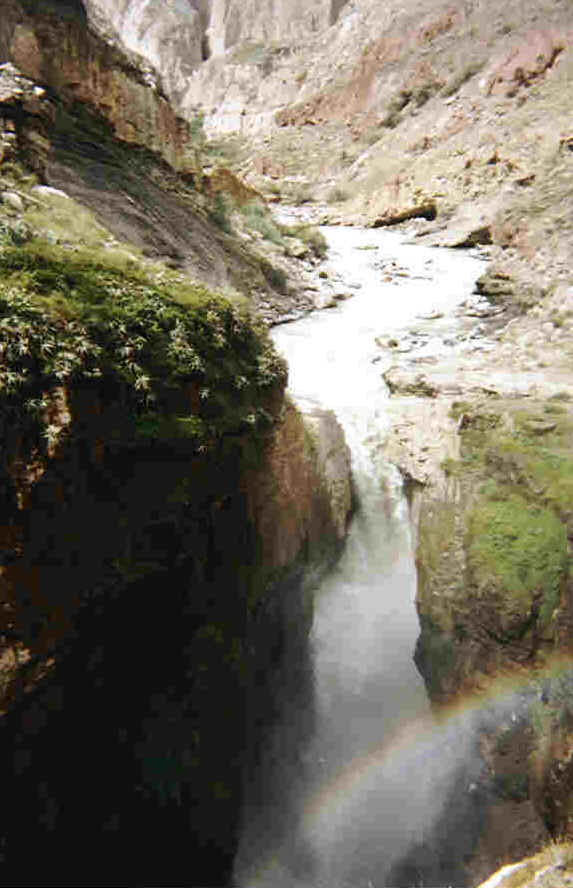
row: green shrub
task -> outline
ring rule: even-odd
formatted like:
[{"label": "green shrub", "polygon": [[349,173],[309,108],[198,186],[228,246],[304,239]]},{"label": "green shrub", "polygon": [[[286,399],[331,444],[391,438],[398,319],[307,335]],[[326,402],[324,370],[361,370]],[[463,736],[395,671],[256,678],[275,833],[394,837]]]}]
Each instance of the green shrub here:
[{"label": "green shrub", "polygon": [[499,796],[504,799],[518,802],[527,800],[529,796],[529,780],[527,774],[517,773],[512,774],[496,774],[494,781],[494,792]]},{"label": "green shrub", "polygon": [[557,403],[548,403],[543,406],[543,411],[548,414],[559,415],[563,415],[567,414],[567,408]]},{"label": "green shrub", "polygon": [[411,98],[416,107],[422,107],[438,90],[441,84],[436,81],[428,81],[423,84],[417,86],[413,88]]},{"label": "green shrub", "polygon": [[250,229],[257,231],[266,239],[280,246],[283,244],[283,238],[281,232],[264,206],[259,201],[250,201],[242,207],[240,211]]},{"label": "green shrub", "polygon": [[279,227],[283,235],[301,240],[308,245],[312,252],[316,257],[321,259],[325,258],[328,252],[328,244],[324,236],[316,226],[303,223],[289,226],[283,225]]},{"label": "green shrub", "polygon": [[262,260],[260,266],[266,280],[274,290],[283,295],[287,294],[288,288],[288,277],[283,269],[273,265],[266,260]]},{"label": "green shrub", "polygon": [[29,188],[37,184],[37,179],[36,175],[30,172],[17,162],[6,161],[0,164],[0,177],[8,182],[15,183],[22,188]]},{"label": "green shrub", "polygon": [[189,124],[189,136],[192,143],[203,147],[205,141],[204,120],[205,116],[203,111],[201,110],[194,115]]},{"label": "green shrub", "polygon": [[293,203],[298,206],[314,202],[314,197],[308,184],[299,184],[294,188],[292,196]]},{"label": "green shrub", "polygon": [[481,71],[485,63],[483,60],[475,60],[467,64],[454,74],[442,88],[441,93],[444,97],[448,97],[454,95],[464,83],[468,81],[474,76]]},{"label": "green shrub", "polygon": [[541,593],[540,620],[547,623],[559,601],[561,589],[568,570],[567,537],[566,529],[552,510],[541,506],[534,506],[517,494],[506,498],[478,503],[470,512],[468,524],[469,535],[468,560],[473,579],[479,589],[498,592],[502,601],[517,603],[525,613],[529,610],[537,593]]},{"label": "green shrub", "polygon": [[387,106],[386,114],[381,122],[381,125],[388,128],[395,128],[400,121],[400,116],[401,112],[409,102],[411,97],[411,91],[407,90],[400,90],[390,101]]},{"label": "green shrub", "polygon": [[232,52],[230,60],[233,64],[252,65],[260,65],[264,63],[269,51],[269,49],[265,43],[261,42],[245,42],[236,47]]},{"label": "green shrub", "polygon": [[276,387],[286,384],[286,369],[264,329],[253,321],[244,309],[200,286],[181,281],[154,279],[146,269],[103,255],[96,260],[89,250],[71,251],[33,241],[23,246],[5,246],[0,253],[0,416],[12,423],[35,421],[43,438],[50,433],[45,421],[46,393],[62,385],[97,386],[105,393],[106,403],[120,405],[127,424],[131,423],[133,434],[145,437],[190,437],[203,447],[225,433],[247,432],[268,425],[267,400]]},{"label": "green shrub", "polygon": [[0,219],[0,244],[22,245],[32,239],[34,234],[31,228],[22,220],[13,220],[9,221],[5,219]]},{"label": "green shrub", "polygon": [[208,211],[208,215],[211,222],[228,234],[232,233],[232,228],[230,218],[230,213],[231,209],[228,201],[222,192],[217,192],[215,196],[212,208]]},{"label": "green shrub", "polygon": [[400,111],[394,108],[395,109],[388,110],[381,122],[381,126],[391,129],[396,128],[399,124],[401,119],[400,115]]}]

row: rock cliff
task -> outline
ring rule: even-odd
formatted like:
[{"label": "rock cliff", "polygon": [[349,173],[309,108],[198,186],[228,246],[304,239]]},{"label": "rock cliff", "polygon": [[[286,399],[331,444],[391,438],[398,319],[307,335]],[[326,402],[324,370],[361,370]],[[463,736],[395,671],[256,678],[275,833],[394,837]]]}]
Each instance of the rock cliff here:
[{"label": "rock cliff", "polygon": [[43,460],[37,452],[28,461],[11,446],[6,452],[3,521],[2,719],[3,783],[7,796],[19,799],[18,813],[3,818],[3,872],[8,879],[77,878],[80,873],[97,880],[138,878],[218,884],[228,878],[235,852],[244,777],[273,721],[273,687],[288,655],[288,669],[299,693],[311,694],[306,643],[311,607],[296,579],[306,563],[331,558],[344,532],[346,508],[332,509],[327,484],[348,484],[348,466],[342,434],[329,423],[327,450],[338,449],[347,472],[328,479],[308,443],[300,417],[289,405],[259,449],[232,437],[202,455],[182,439],[126,444],[129,437],[110,402],[92,391],[70,388],[54,397],[50,428],[60,424],[63,441]]},{"label": "rock cliff", "polygon": [[34,3],[8,0],[3,6],[2,21],[0,25],[0,57],[14,63],[24,75],[50,87],[67,106],[79,103],[86,105],[111,124],[115,135],[124,142],[144,146],[162,155],[174,166],[182,166],[187,138],[186,125],[177,116],[160,90],[154,72],[141,58],[130,58],[88,30],[85,10],[82,2],[60,2],[53,0],[40,6]]},{"label": "rock cliff", "polygon": [[155,63],[171,85],[181,88],[186,77],[211,55],[219,55],[241,42],[264,42],[296,40],[334,24],[348,0],[313,0],[305,3],[300,0],[269,0],[238,3],[234,0],[180,0],[167,8],[157,0],[88,0],[86,5],[94,20],[105,28],[105,22],[111,23],[127,47],[141,53]]},{"label": "rock cliff", "polygon": [[[552,839],[570,838],[573,833],[571,667],[573,616],[570,565],[573,500],[571,486],[572,418],[570,404],[573,393],[568,362],[572,332],[558,320],[570,304],[572,289],[565,285],[544,292],[509,272],[518,266],[492,267],[478,282],[479,291],[489,294],[492,304],[482,312],[489,350],[453,361],[445,356],[423,367],[405,357],[384,374],[392,391],[391,410],[396,422],[386,452],[401,468],[408,485],[415,533],[418,580],[417,602],[421,631],[414,656],[434,706],[475,707],[483,771],[474,789],[487,801],[486,820],[468,866],[474,884],[500,865],[536,852]],[[515,313],[520,300],[533,307],[530,313]],[[500,325],[500,310],[513,318]]]},{"label": "rock cliff", "polygon": [[314,415],[309,426],[284,398],[286,368],[273,349],[267,333],[235,291],[225,297],[196,282],[198,277],[217,282],[265,279],[259,261],[211,222],[192,175],[178,175],[188,134],[144,66],[90,31],[80,2],[5,3],[0,29],[0,265],[0,420],[2,427],[0,549],[0,738],[4,792],[19,805],[1,814],[0,871],[7,882],[152,881],[174,884],[223,884],[229,879],[237,841],[243,785],[275,716],[273,686],[284,677],[286,656],[296,693],[312,694],[306,647],[312,608],[300,578],[306,563],[328,564],[343,538],[350,505],[349,460],[341,431],[331,415]]},{"label": "rock cliff", "polygon": [[[216,181],[204,176],[187,123],[177,116],[158,87],[155,73],[141,57],[131,56],[88,29],[82,4],[27,4],[7,3],[0,27],[0,59],[5,60],[1,75],[3,133],[5,161],[13,148],[43,183],[60,188],[91,208],[105,228],[121,240],[127,240],[152,257],[160,258],[200,280],[241,292],[256,305],[264,303],[266,316],[273,320],[296,309],[308,310],[312,303],[292,281],[300,263],[277,257],[280,268],[275,268],[275,255],[269,259],[264,242],[259,249],[249,234],[242,239],[230,236],[228,213],[241,186],[229,171]],[[265,214],[261,197],[254,190],[242,189],[259,203],[259,215]]]},{"label": "rock cliff", "polygon": [[[167,91],[179,108],[190,117],[194,112],[194,106],[214,104],[216,95],[209,89],[214,76],[218,81],[217,89],[225,91],[220,72],[225,71],[225,64],[212,63],[201,77],[201,87],[193,86],[194,78],[208,59],[221,57],[234,48],[238,50],[237,63],[249,62],[249,54],[262,61],[268,46],[273,46],[280,57],[282,46],[287,56],[298,42],[323,31],[336,22],[347,0],[315,0],[311,2],[274,0],[242,2],[231,0],[182,0],[167,7],[158,0],[88,0],[86,6],[94,24],[105,31],[110,25],[125,46],[145,56],[160,72]],[[239,72],[238,81],[231,86],[231,93],[239,90],[241,105],[235,122],[239,127],[242,113],[247,110],[248,99],[257,69],[248,67],[247,78]],[[228,116],[228,109],[221,107],[221,118]],[[229,94],[222,104],[235,102]],[[278,80],[273,90],[281,92]],[[266,63],[273,67],[269,56]]]}]

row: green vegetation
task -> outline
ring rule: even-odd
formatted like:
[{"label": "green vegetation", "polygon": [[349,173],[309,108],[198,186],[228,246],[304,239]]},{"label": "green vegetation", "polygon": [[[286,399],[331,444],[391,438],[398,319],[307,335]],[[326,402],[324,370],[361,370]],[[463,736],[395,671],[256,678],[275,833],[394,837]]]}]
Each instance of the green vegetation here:
[{"label": "green vegetation", "polygon": [[562,415],[567,413],[567,409],[563,406],[559,404],[555,403],[546,403],[543,408],[544,412],[548,414],[558,415]]},{"label": "green vegetation", "polygon": [[[63,195],[43,195],[40,201],[27,210],[24,223],[28,228],[30,240],[34,232],[41,232],[44,239],[52,243],[69,243],[80,244],[91,249],[98,249],[111,240],[109,232],[98,222],[90,211]],[[131,255],[135,256],[135,251],[131,247]]]},{"label": "green vegetation", "polygon": [[291,197],[293,203],[298,206],[314,202],[314,196],[308,183],[298,183],[293,189]]},{"label": "green vegetation", "polygon": [[205,115],[203,110],[199,110],[190,121],[189,126],[189,136],[192,144],[202,148],[205,142],[204,119]]},{"label": "green vegetation", "polygon": [[563,730],[567,732],[573,727],[573,672],[569,666],[564,668],[563,664],[558,664],[539,681],[539,691],[543,693],[543,700],[540,693],[530,705],[529,710],[532,726],[535,732],[539,747],[541,742],[551,740],[555,733]]},{"label": "green vegetation", "polygon": [[5,421],[23,423],[45,440],[59,433],[49,421],[49,393],[58,387],[89,388],[104,394],[106,406],[120,408],[124,425],[131,428],[132,438],[190,438],[201,450],[225,433],[247,433],[266,427],[273,419],[266,408],[275,388],[285,383],[286,370],[265,331],[257,326],[241,306],[165,270],[155,273],[124,254],[84,248],[72,250],[36,239],[16,246],[6,238],[0,250],[0,411]]},{"label": "green vegetation", "polygon": [[266,44],[262,42],[251,42],[243,42],[233,51],[230,57],[230,61],[235,64],[254,65],[259,65],[263,63],[269,50]]},{"label": "green vegetation", "polygon": [[228,234],[232,233],[232,226],[230,216],[232,209],[229,199],[221,192],[217,192],[214,199],[212,208],[208,212],[208,216],[211,222]]},{"label": "green vegetation", "polygon": [[440,81],[433,79],[428,79],[409,88],[404,87],[397,92],[388,103],[385,116],[381,122],[382,127],[394,128],[400,123],[401,117],[401,112],[409,105],[411,109],[421,107],[434,95],[438,92],[442,85]]},{"label": "green vegetation", "polygon": [[555,423],[554,430],[543,435],[540,440],[531,424],[537,421],[542,423],[548,420],[547,416],[528,413],[516,413],[515,421],[516,427],[512,435],[500,435],[498,442],[498,458],[509,476],[524,489],[529,498],[538,499],[553,508],[562,520],[566,520],[573,512],[573,459],[571,455],[573,448],[573,422],[561,414],[552,418]]},{"label": "green vegetation", "polygon": [[[244,222],[249,230],[258,232],[262,237],[278,246],[286,246],[286,238],[295,238],[305,243],[316,257],[322,259],[327,255],[327,241],[317,227],[307,224],[285,225],[275,223],[271,215],[264,204],[256,200],[252,200],[237,208]],[[271,273],[263,267],[263,272],[272,286],[280,292],[284,292],[286,285],[286,277],[281,269],[274,267]]]},{"label": "green vegetation", "polygon": [[232,64],[251,65],[255,65],[260,68],[264,76],[268,76],[273,70],[275,65],[275,61],[282,57],[290,55],[292,50],[290,46],[278,43],[244,42],[239,45],[232,53],[229,60]]},{"label": "green vegetation", "polygon": [[22,220],[10,221],[0,218],[0,244],[5,244],[20,245],[25,243],[33,237],[32,232],[28,225]]},{"label": "green vegetation", "polygon": [[249,157],[249,148],[245,138],[236,133],[223,135],[216,138],[208,138],[204,128],[204,120],[205,116],[203,110],[198,110],[190,120],[188,158],[192,163],[197,173],[201,176],[205,168],[212,168],[219,166],[234,168],[240,166],[241,162]]},{"label": "green vegetation", "polygon": [[567,540],[566,529],[553,512],[546,508],[533,506],[517,494],[503,499],[503,491],[490,491],[490,497],[473,508],[468,517],[469,544],[468,549],[468,562],[472,578],[477,587],[477,592],[498,593],[504,608],[518,606],[520,612],[527,616],[537,596],[541,595],[540,617],[542,624],[547,624],[559,602],[562,586],[568,570]]},{"label": "green vegetation", "polygon": [[276,266],[264,259],[260,263],[261,270],[270,286],[277,292],[283,294],[287,293],[288,283],[287,276],[283,269]]},{"label": "green vegetation", "polygon": [[499,774],[495,776],[494,783],[494,787],[496,794],[504,799],[518,802],[526,800],[529,796],[529,780],[527,774],[516,773],[512,774]]},{"label": "green vegetation", "polygon": [[[417,549],[418,593],[422,631],[418,656],[426,682],[435,696],[448,695],[464,679],[467,669],[481,670],[470,647],[454,648],[457,640],[485,631],[485,639],[500,645],[519,643],[519,649],[541,661],[550,644],[559,645],[568,611],[567,594],[572,579],[568,542],[573,524],[573,419],[566,401],[560,397],[537,402],[487,397],[474,401],[454,401],[449,414],[457,421],[461,442],[459,459],[445,459],[441,465],[448,479],[446,498],[421,503]],[[526,786],[500,786],[501,794],[516,798],[525,794]]]},{"label": "green vegetation", "polygon": [[296,238],[304,242],[315,256],[320,259],[324,259],[328,251],[328,245],[324,236],[318,228],[312,225],[302,223],[288,226],[284,225],[280,226],[280,230],[283,235]]},{"label": "green vegetation", "polygon": [[463,416],[461,462],[448,464],[448,472],[475,491],[466,516],[466,549],[472,584],[478,596],[493,595],[503,610],[517,609],[524,617],[538,609],[540,622],[547,626],[558,603],[568,577],[567,526],[573,514],[573,424],[560,404],[550,401],[542,405],[543,412],[525,411],[517,405],[497,405],[495,414],[486,407],[477,409],[465,403],[453,404],[453,416]]},{"label": "green vegetation", "polygon": [[280,228],[276,225],[267,209],[262,203],[253,200],[248,202],[239,209],[248,227],[252,230],[258,231],[263,237],[280,246],[283,244],[283,237]]},{"label": "green vegetation", "polygon": [[0,166],[0,176],[3,183],[15,185],[21,188],[30,188],[37,183],[37,178],[35,174],[26,169],[20,164],[14,161],[4,161]]},{"label": "green vegetation", "polygon": [[483,69],[485,62],[482,60],[473,60],[462,67],[452,76],[441,90],[441,94],[446,97],[454,95],[460,88],[460,87]]},{"label": "green vegetation", "polygon": [[203,152],[204,161],[204,165],[212,167],[221,166],[235,170],[241,166],[250,156],[250,150],[247,140],[239,134],[233,133],[210,139],[206,141]]}]

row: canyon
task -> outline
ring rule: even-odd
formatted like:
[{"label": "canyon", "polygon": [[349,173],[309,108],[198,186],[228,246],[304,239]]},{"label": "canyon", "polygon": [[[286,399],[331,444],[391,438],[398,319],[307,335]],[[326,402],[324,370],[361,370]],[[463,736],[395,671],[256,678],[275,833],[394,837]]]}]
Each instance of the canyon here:
[{"label": "canyon", "polygon": [[[258,781],[284,715],[280,693],[293,686],[305,717],[293,724],[282,749],[284,773],[296,773],[315,728],[312,632],[316,584],[338,562],[356,500],[345,433],[327,404],[289,400],[286,369],[265,328],[318,311],[349,311],[361,285],[335,267],[316,224],[395,230],[424,248],[470,250],[489,266],[464,304],[453,332],[434,304],[400,331],[383,322],[370,344],[372,365],[389,392],[375,453],[401,472],[415,550],[420,634],[413,655],[436,716],[510,695],[509,708],[480,726],[479,757],[484,776],[463,776],[480,811],[461,859],[444,861],[453,824],[444,817],[392,867],[392,885],[451,877],[473,885],[504,864],[517,864],[494,883],[564,885],[571,878],[573,723],[570,665],[573,641],[572,518],[573,192],[571,110],[573,19],[570,4],[512,1],[501,10],[485,0],[457,4],[316,0],[311,3],[157,0],[3,0],[0,29],[0,227],[3,457],[0,677],[4,785],[10,799],[0,826],[0,867],[10,882],[51,878],[70,885],[90,858],[90,879],[149,880],[179,884],[232,885],[251,780]],[[421,275],[388,256],[375,262],[371,284],[381,299],[399,299],[399,285]],[[376,878],[376,865],[364,862],[361,878]],[[381,256],[367,236],[359,248]],[[450,817],[463,807],[459,790]]]}]

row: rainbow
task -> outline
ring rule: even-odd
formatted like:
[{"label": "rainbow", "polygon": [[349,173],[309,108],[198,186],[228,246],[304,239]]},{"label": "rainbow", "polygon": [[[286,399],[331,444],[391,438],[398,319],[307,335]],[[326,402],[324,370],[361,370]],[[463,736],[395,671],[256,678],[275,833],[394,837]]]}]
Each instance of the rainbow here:
[{"label": "rainbow", "polygon": [[[520,668],[502,675],[461,697],[450,705],[439,708],[427,716],[399,724],[390,734],[386,731],[383,741],[351,761],[311,794],[303,805],[301,815],[301,833],[312,841],[314,837],[324,837],[327,846],[335,842],[335,833],[362,792],[367,791],[370,782],[384,777],[386,771],[407,773],[412,762],[436,755],[436,751],[455,745],[457,736],[469,735],[473,718],[490,708],[500,708],[499,718],[511,718],[517,694],[530,696],[532,703],[544,682],[554,680],[573,667],[573,656],[569,654],[558,654],[546,658],[543,664],[529,669]],[[272,870],[273,858],[269,857],[257,866],[259,876]],[[248,888],[255,888],[257,875],[252,874]],[[263,881],[260,886],[274,883]]]}]

